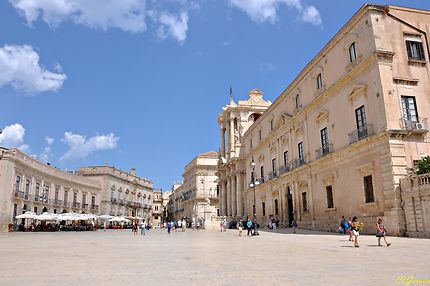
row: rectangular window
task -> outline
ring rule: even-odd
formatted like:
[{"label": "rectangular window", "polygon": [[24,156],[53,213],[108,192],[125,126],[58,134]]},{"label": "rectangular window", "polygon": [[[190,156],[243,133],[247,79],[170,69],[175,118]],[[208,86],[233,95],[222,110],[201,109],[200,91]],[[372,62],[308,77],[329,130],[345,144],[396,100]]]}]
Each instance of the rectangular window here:
[{"label": "rectangular window", "polygon": [[47,202],[49,197],[49,189],[50,189],[48,184],[44,184],[43,200],[45,202]]},{"label": "rectangular window", "polygon": [[364,138],[368,136],[367,127],[366,117],[364,105],[355,110],[356,119],[356,123],[358,135],[358,139],[360,139]]},{"label": "rectangular window", "polygon": [[259,140],[262,140],[262,130],[259,130]]},{"label": "rectangular window", "polygon": [[302,194],[302,198],[303,212],[307,212],[308,210],[307,201],[307,197],[306,192],[303,192]]},{"label": "rectangular window", "polygon": [[20,176],[16,176],[16,178],[15,191],[18,192],[20,191],[20,186],[21,178]]},{"label": "rectangular window", "polygon": [[327,128],[328,127],[324,128],[320,131],[321,138],[322,154],[325,155],[329,153],[329,146],[328,133]]},{"label": "rectangular window", "polygon": [[82,197],[82,206],[84,207],[86,204],[86,194],[83,194]]},{"label": "rectangular window", "polygon": [[77,195],[76,191],[73,195],[73,203],[75,204],[77,201]]},{"label": "rectangular window", "polygon": [[374,202],[374,198],[373,185],[372,175],[368,175],[363,178],[364,187],[365,193],[365,201],[366,203],[370,203]]},{"label": "rectangular window", "polygon": [[13,217],[14,219],[17,215],[17,204],[14,204],[13,213]]},{"label": "rectangular window", "polygon": [[265,216],[266,215],[265,202],[262,202],[262,216]]},{"label": "rectangular window", "polygon": [[264,181],[264,166],[261,166],[260,169],[260,176],[263,183]]},{"label": "rectangular window", "polygon": [[36,207],[35,206],[33,211],[36,215],[37,213],[38,208]]},{"label": "rectangular window", "polygon": [[252,148],[253,147],[252,138],[250,141],[250,148]]},{"label": "rectangular window", "polygon": [[96,205],[96,197],[94,196],[92,196],[91,201],[91,203],[93,206]]},{"label": "rectangular window", "polygon": [[279,213],[278,205],[278,201],[276,198],[274,202],[275,208],[275,215],[278,215]]},{"label": "rectangular window", "polygon": [[38,201],[39,201],[40,189],[40,183],[37,182],[35,188],[35,200]]},{"label": "rectangular window", "polygon": [[58,202],[59,196],[59,189],[61,189],[57,186],[56,185],[54,197],[55,202]]},{"label": "rectangular window", "polygon": [[275,175],[276,173],[277,168],[276,165],[276,158],[272,159],[272,171]]},{"label": "rectangular window", "polygon": [[298,147],[299,163],[300,165],[304,163],[304,157],[303,142],[299,142],[301,143],[298,143]]},{"label": "rectangular window", "polygon": [[284,154],[284,164],[287,168],[288,164],[288,151],[285,151]]},{"label": "rectangular window", "polygon": [[67,204],[68,200],[68,190],[65,190],[64,193],[64,204]]},{"label": "rectangular window", "polygon": [[426,61],[424,50],[424,48],[422,42],[417,41],[413,41],[407,40],[406,43],[407,51],[409,60],[415,60],[422,61]]},{"label": "rectangular window", "polygon": [[25,193],[25,199],[28,199],[30,190],[30,180],[28,179],[26,180]]},{"label": "rectangular window", "polygon": [[317,78],[317,89],[321,89],[323,85],[322,79],[322,75],[320,73]]},{"label": "rectangular window", "polygon": [[272,118],[270,122],[271,129],[273,132],[274,128],[274,121]]},{"label": "rectangular window", "polygon": [[356,42],[352,43],[349,49],[350,62],[353,62],[357,57],[355,43]]},{"label": "rectangular window", "polygon": [[330,185],[331,186],[326,186],[327,203],[327,208],[333,208],[334,206],[333,197],[332,186]]},{"label": "rectangular window", "polygon": [[401,96],[402,106],[403,112],[403,116],[405,120],[412,122],[418,122],[418,117],[416,105],[415,97],[411,96]]}]

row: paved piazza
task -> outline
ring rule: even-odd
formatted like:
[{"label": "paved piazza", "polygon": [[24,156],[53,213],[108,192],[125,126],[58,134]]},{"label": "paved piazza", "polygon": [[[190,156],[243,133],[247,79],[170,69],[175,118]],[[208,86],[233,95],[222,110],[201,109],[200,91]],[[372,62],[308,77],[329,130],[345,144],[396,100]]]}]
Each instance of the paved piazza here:
[{"label": "paved piazza", "polygon": [[353,248],[345,236],[312,232],[300,234],[262,232],[259,237],[238,237],[236,231],[229,231],[222,233],[212,230],[168,234],[162,230],[153,230],[146,236],[133,236],[129,230],[58,233],[12,233],[0,235],[0,285],[24,285],[28,286],[57,285],[246,285],[337,285],[339,281],[348,281],[355,285],[401,285],[394,281],[400,275],[415,275],[417,279],[430,279],[428,252],[430,248],[430,240],[405,238],[388,238],[393,244],[389,247],[376,247],[376,238],[371,236],[361,236],[361,248]]}]

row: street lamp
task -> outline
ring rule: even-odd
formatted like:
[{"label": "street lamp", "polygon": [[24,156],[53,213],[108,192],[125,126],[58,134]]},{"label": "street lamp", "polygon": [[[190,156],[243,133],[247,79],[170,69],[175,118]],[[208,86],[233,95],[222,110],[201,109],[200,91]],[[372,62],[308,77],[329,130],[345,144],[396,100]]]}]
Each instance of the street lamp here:
[{"label": "street lamp", "polygon": [[255,236],[259,235],[257,227],[257,223],[256,206],[256,193],[255,188],[258,184],[259,186],[259,181],[255,180],[255,167],[256,165],[254,161],[252,159],[251,166],[252,171],[251,174],[251,179],[250,186],[253,190],[254,200],[253,212],[254,220],[254,230],[252,235]]}]

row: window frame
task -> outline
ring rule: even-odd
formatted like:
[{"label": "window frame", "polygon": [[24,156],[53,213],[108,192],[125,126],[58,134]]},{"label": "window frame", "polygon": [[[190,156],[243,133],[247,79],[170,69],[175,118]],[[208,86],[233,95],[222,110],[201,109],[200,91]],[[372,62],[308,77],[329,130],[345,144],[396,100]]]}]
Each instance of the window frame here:
[{"label": "window frame", "polygon": [[[327,185],[326,188],[327,207],[329,209],[335,208],[334,207],[334,203],[333,190],[333,186],[331,185]],[[330,196],[329,194],[330,192]]]},{"label": "window frame", "polygon": [[[427,61],[426,59],[423,42],[419,40],[414,40],[408,39],[405,41],[407,50],[408,60],[411,61]],[[416,55],[413,54],[416,53]]]},{"label": "window frame", "polygon": [[302,141],[298,143],[298,154],[299,156],[298,155],[299,162],[300,164],[304,163],[304,150],[303,141]]},{"label": "window frame", "polygon": [[316,80],[317,82],[317,90],[320,90],[323,86],[322,73],[319,73]]},{"label": "window frame", "polygon": [[354,41],[350,46],[349,48],[349,52],[350,62],[352,62],[356,60],[357,59],[356,44]]},{"label": "window frame", "polygon": [[[402,111],[402,115],[404,119],[409,121],[416,122],[418,123],[419,121],[418,108],[417,110],[416,98],[417,97],[413,96],[402,95],[401,97]],[[411,107],[411,101],[410,103],[411,98],[413,101],[412,103],[413,109],[409,108]],[[415,111],[415,115],[411,114],[411,110],[413,110]],[[413,117],[415,117],[415,121],[414,119]],[[406,106],[406,110],[405,108]]]},{"label": "window frame", "polygon": [[307,192],[303,192],[301,193],[302,195],[302,202],[303,212],[308,212],[308,207],[307,196]]},{"label": "window frame", "polygon": [[[365,203],[374,203],[375,201],[374,189],[373,184],[373,178],[372,174],[368,174],[370,175],[363,176],[363,183],[365,199]],[[370,189],[368,188],[366,187],[370,187]],[[369,181],[370,179],[370,183]]]}]

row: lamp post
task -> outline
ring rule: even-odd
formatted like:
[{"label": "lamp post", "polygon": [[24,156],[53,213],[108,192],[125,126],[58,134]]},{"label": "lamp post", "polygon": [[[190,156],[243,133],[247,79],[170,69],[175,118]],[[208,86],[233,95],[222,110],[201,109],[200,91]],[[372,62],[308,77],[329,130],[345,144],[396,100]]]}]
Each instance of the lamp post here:
[{"label": "lamp post", "polygon": [[250,186],[253,190],[254,202],[253,208],[254,226],[253,236],[257,236],[259,235],[257,227],[257,223],[256,206],[256,193],[255,188],[259,183],[259,181],[255,180],[255,172],[254,174],[255,168],[256,163],[253,161],[251,163],[251,169],[252,169]]}]

